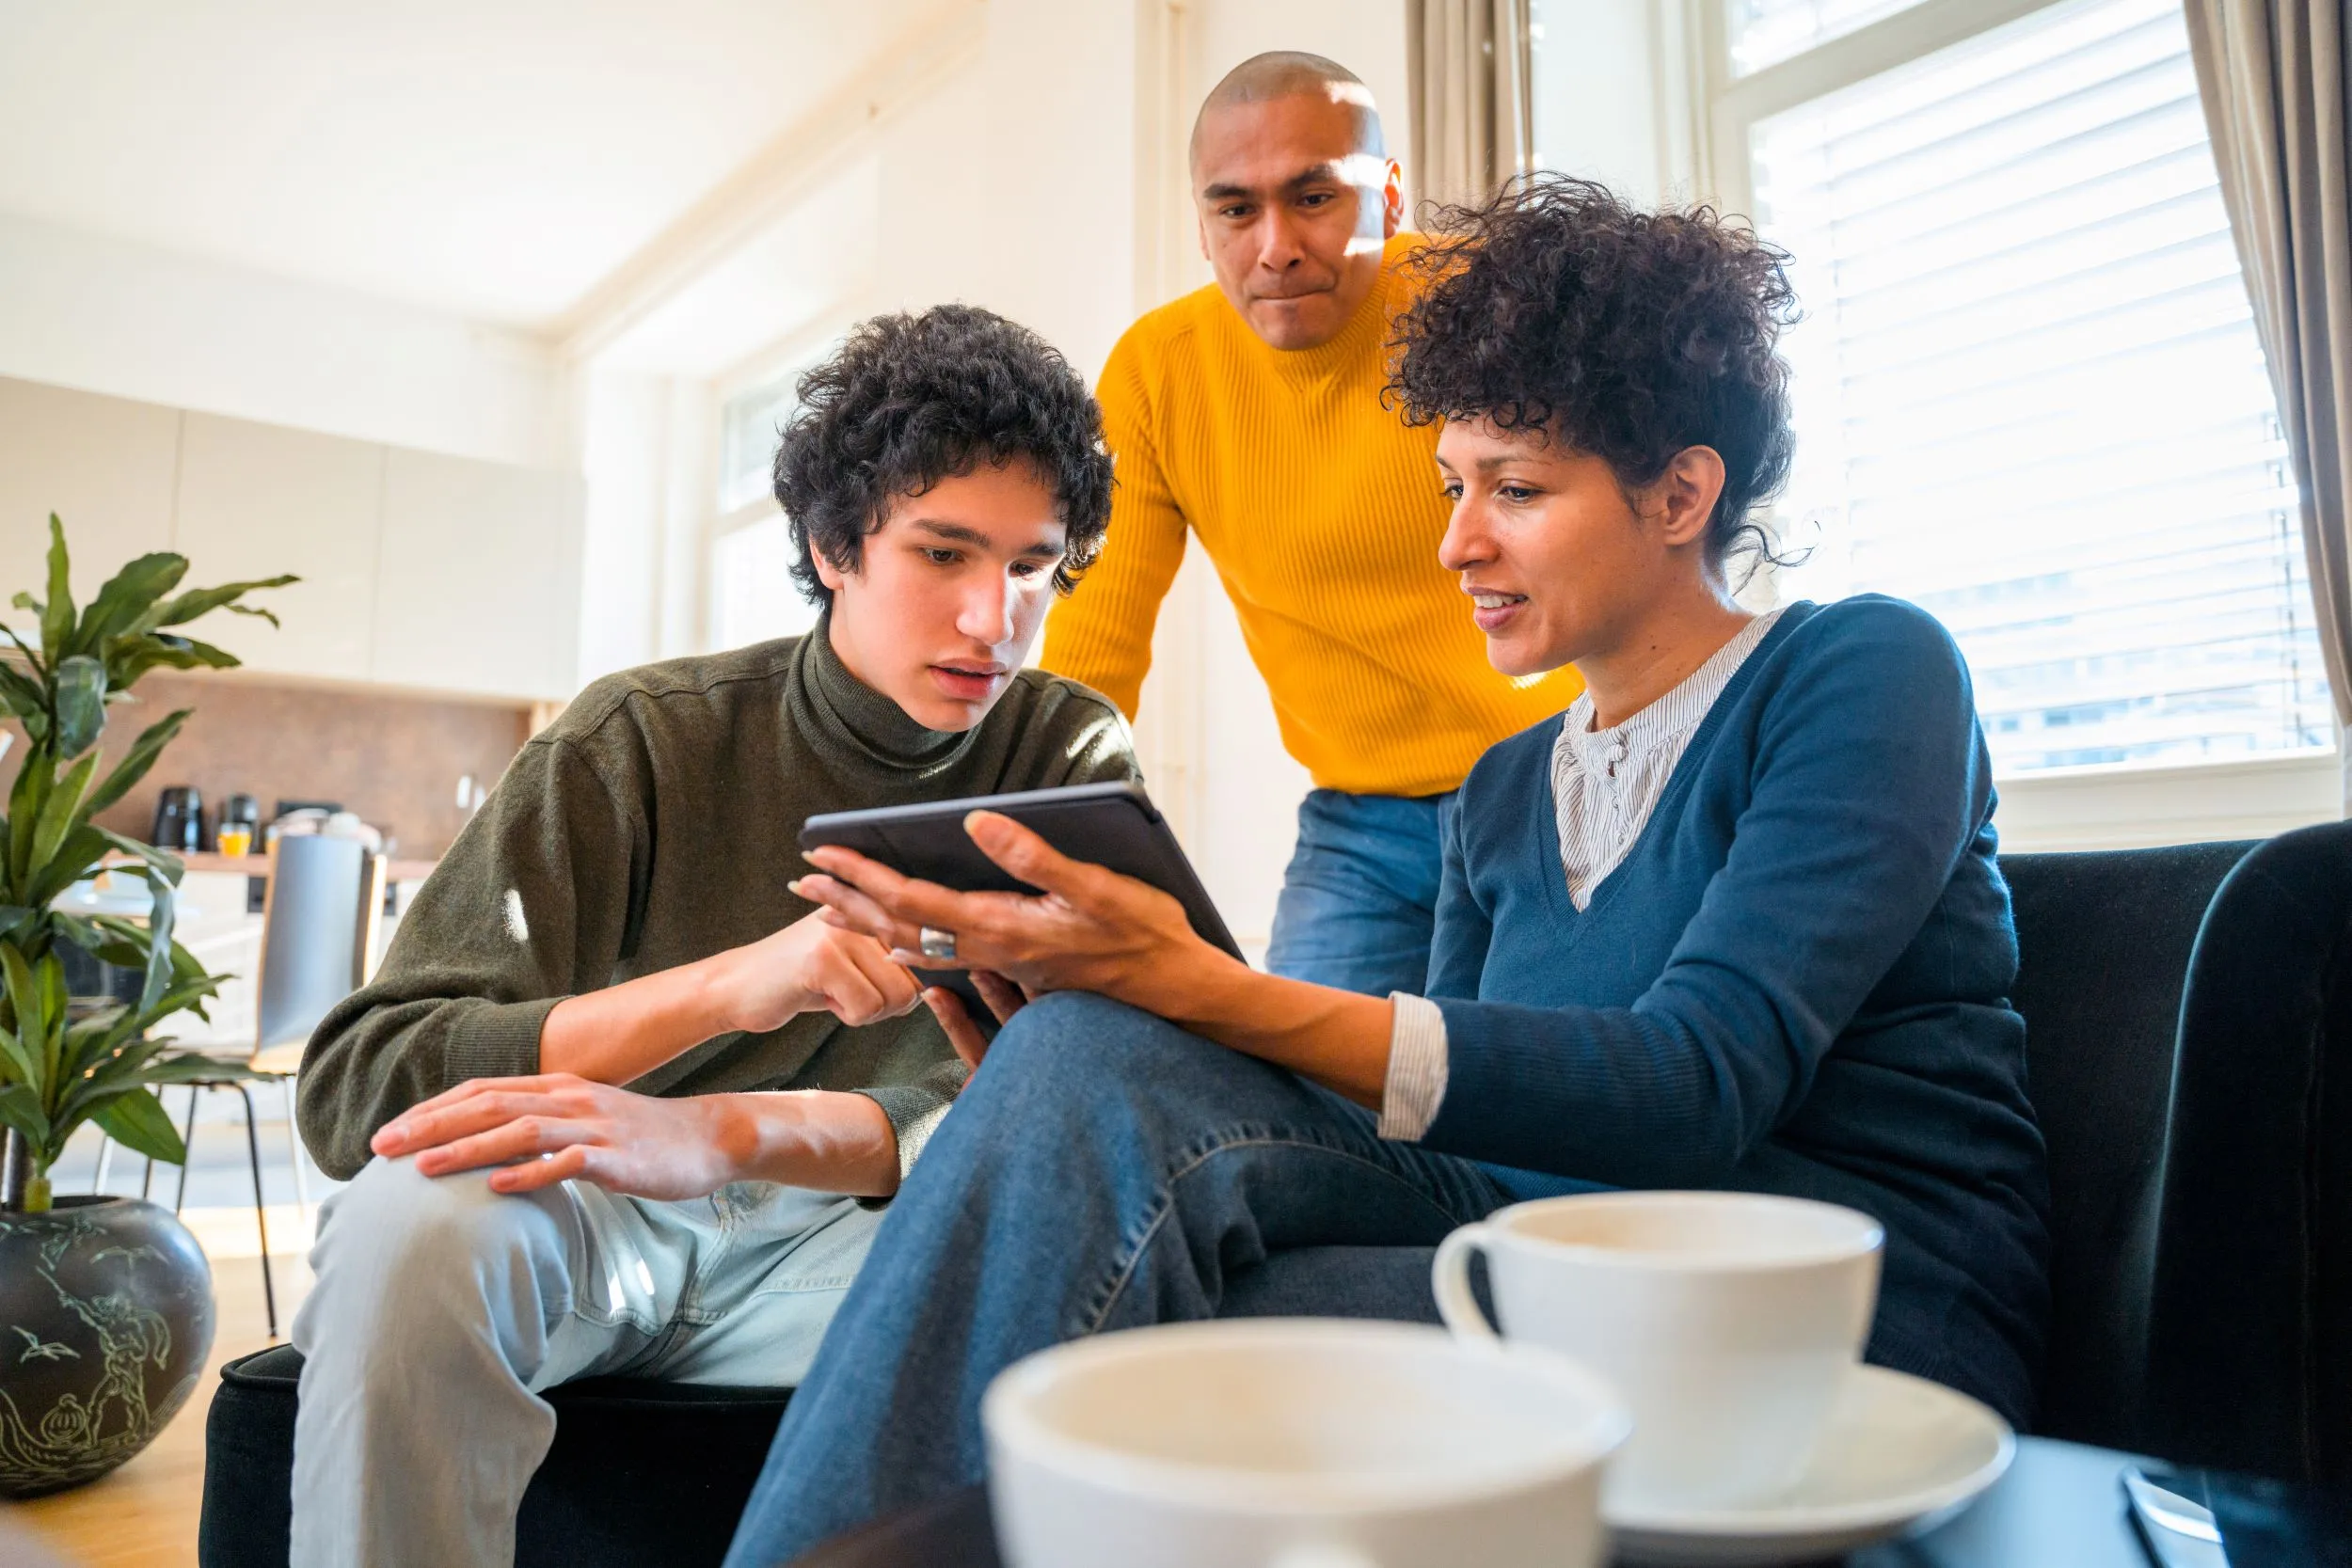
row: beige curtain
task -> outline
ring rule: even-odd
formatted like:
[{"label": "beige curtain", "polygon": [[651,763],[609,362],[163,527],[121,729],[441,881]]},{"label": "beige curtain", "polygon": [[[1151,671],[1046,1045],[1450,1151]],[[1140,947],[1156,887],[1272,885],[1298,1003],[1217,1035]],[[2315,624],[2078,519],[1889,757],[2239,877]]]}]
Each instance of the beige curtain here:
[{"label": "beige curtain", "polygon": [[[2338,716],[2352,725],[2352,102],[2346,31],[2352,0],[2185,0],[2192,51],[2225,200],[2302,498],[2302,520],[2320,631]],[[2347,756],[2347,804],[2352,806],[2352,755]]]},{"label": "beige curtain", "polygon": [[1510,177],[1530,169],[1533,154],[1531,0],[1406,0],[1411,144],[1405,178],[1420,202],[1482,202]]}]

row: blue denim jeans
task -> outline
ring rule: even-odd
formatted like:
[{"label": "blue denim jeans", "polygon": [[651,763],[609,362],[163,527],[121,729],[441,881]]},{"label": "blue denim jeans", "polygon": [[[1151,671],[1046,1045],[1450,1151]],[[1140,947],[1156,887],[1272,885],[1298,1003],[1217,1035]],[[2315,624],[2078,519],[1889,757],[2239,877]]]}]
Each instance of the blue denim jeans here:
[{"label": "blue denim jeans", "polygon": [[1266,964],[1271,973],[1366,994],[1421,993],[1424,988],[1440,877],[1442,826],[1454,796],[1400,798],[1316,789],[1299,805],[1297,841],[1277,905]]},{"label": "blue denim jeans", "polygon": [[[1007,1026],[900,1192],[783,1424],[727,1559],[729,1568],[772,1568],[834,1533],[980,1479],[984,1461],[977,1405],[997,1372],[1032,1351],[1098,1332],[1216,1316],[1270,1256],[1303,1247],[1425,1246],[1511,1200],[1572,1187],[1377,1138],[1373,1115],[1299,1078],[1097,995],[1060,993],[1030,1005]],[[1285,1301],[1279,1310],[1362,1316],[1365,1291],[1327,1269],[1310,1299]]]}]

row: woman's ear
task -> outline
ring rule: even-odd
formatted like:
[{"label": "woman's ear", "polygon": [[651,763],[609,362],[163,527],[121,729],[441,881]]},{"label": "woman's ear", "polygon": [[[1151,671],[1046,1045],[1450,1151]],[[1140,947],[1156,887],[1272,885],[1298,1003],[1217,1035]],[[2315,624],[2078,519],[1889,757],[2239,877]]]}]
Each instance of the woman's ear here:
[{"label": "woman's ear", "polygon": [[1674,546],[1703,541],[1724,486],[1726,473],[1722,456],[1713,449],[1703,445],[1685,448],[1671,458],[1661,477],[1650,487],[1652,517],[1660,527],[1662,542]]}]

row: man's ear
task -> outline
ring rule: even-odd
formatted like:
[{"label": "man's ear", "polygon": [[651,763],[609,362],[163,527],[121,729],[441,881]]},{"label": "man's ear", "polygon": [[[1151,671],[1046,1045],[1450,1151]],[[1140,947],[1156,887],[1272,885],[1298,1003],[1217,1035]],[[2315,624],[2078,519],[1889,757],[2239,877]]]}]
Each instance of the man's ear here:
[{"label": "man's ear", "polygon": [[1670,460],[1665,470],[1651,489],[1652,515],[1659,525],[1662,543],[1677,546],[1703,540],[1725,483],[1725,468],[1720,453],[1709,446],[1686,447]]},{"label": "man's ear", "polygon": [[1401,165],[1396,159],[1388,160],[1382,195],[1383,208],[1383,239],[1392,238],[1402,227],[1404,215],[1404,198]]},{"label": "man's ear", "polygon": [[810,555],[820,582],[832,594],[838,595],[842,590],[849,575],[832,560],[826,550],[811,541]]}]

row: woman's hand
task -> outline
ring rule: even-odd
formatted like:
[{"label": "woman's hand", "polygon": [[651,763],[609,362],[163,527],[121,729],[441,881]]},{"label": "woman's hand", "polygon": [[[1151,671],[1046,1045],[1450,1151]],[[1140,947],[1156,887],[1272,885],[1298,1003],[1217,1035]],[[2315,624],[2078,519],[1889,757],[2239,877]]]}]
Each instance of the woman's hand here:
[{"label": "woman's hand", "polygon": [[[875,939],[902,965],[993,971],[1030,996],[1066,990],[1090,990],[1164,1015],[1208,974],[1246,967],[1197,936],[1177,899],[1143,882],[1062,855],[1034,832],[1000,814],[975,811],[964,821],[968,835],[993,863],[1042,894],[962,893],[910,878],[841,847],[821,847],[807,853],[821,874],[803,878],[793,886],[798,895],[824,906],[823,918]],[[957,955],[952,963],[922,955],[919,933],[926,927],[954,934]]]}]

